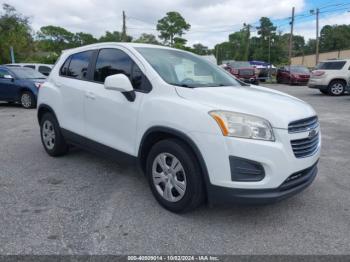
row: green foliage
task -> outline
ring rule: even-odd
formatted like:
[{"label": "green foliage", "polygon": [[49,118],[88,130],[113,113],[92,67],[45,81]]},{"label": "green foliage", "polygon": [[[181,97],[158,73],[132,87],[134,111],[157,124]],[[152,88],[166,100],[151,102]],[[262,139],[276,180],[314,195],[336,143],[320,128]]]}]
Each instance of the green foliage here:
[{"label": "green foliage", "polygon": [[143,33],[139,38],[134,41],[134,42],[139,43],[143,43],[154,44],[158,45],[160,44],[156,38],[157,37],[152,34]]},{"label": "green foliage", "polygon": [[16,10],[13,6],[6,4],[2,4],[2,11],[0,11],[0,64],[5,63],[11,63],[10,52],[10,47],[13,47],[16,55],[16,60],[20,60],[26,57],[27,54],[31,52],[33,44],[33,39],[31,35],[31,29],[29,23],[29,19],[16,11]]},{"label": "green foliage", "polygon": [[82,32],[79,32],[74,35],[73,40],[74,46],[81,46],[91,44],[98,42],[99,41],[90,34]]},{"label": "green foliage", "polygon": [[40,30],[37,34],[37,36],[39,40],[39,46],[38,44],[39,49],[44,50],[42,51],[56,52],[60,52],[65,49],[74,47],[73,41],[74,39],[74,34],[65,29],[61,27],[49,25],[50,26],[45,26],[40,28]]},{"label": "green foliage", "polygon": [[[112,32],[106,31],[105,35],[101,36],[98,41],[101,42],[121,42],[123,41],[123,37],[121,32],[115,31]],[[132,37],[130,36],[126,36],[127,40],[127,42],[131,42],[132,41]]]},{"label": "green foliage", "polygon": [[157,25],[157,29],[160,33],[159,38],[164,40],[165,45],[166,44],[170,44],[170,46],[174,46],[175,42],[174,43],[174,39],[177,35],[180,39],[184,33],[190,29],[190,24],[188,24],[182,16],[177,12],[168,12],[165,17],[159,20]]},{"label": "green foliage", "polygon": [[211,53],[208,47],[203,45],[200,43],[196,44],[194,44],[192,50],[193,53],[200,55],[207,55],[211,54]]},{"label": "green foliage", "polygon": [[335,25],[333,26],[327,25],[322,28],[322,29],[320,33],[320,51],[323,52],[333,51],[345,49],[350,48],[350,25]]}]

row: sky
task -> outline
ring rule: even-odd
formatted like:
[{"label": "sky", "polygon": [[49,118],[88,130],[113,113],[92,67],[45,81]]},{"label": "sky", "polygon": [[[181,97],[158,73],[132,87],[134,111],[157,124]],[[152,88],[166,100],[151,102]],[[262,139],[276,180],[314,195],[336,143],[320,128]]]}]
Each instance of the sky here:
[{"label": "sky", "polygon": [[290,27],[289,23],[293,5],[295,9],[295,34],[303,35],[306,39],[315,38],[315,16],[310,14],[311,9],[320,8],[320,28],[326,24],[350,24],[350,0],[237,0],[102,0],[26,0],[0,0],[0,4],[7,3],[13,6],[20,12],[29,17],[34,30],[38,31],[42,26],[50,25],[61,26],[72,32],[87,32],[99,37],[107,31],[121,31],[122,25],[122,11],[124,10],[126,14],[127,33],[136,39],[142,32],[157,35],[156,27],[157,21],[170,11],[178,11],[191,26],[191,30],[182,36],[188,40],[188,45],[201,43],[211,48],[216,44],[227,40],[229,34],[240,29],[245,22],[254,26],[252,34],[256,34],[255,29],[261,16],[267,16],[278,26],[277,31],[290,32]]}]

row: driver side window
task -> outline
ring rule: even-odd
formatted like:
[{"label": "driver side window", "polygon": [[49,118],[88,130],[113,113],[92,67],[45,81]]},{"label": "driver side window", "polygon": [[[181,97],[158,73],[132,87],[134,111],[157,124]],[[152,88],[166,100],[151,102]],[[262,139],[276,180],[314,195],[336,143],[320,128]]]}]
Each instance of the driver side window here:
[{"label": "driver side window", "polygon": [[139,90],[148,92],[152,89],[151,84],[147,78],[141,70],[133,60],[124,52],[122,50],[109,48],[111,49],[101,49],[98,55],[94,71],[94,81],[102,83],[104,82],[106,77],[116,74],[123,74],[127,76],[130,80],[135,90]]}]

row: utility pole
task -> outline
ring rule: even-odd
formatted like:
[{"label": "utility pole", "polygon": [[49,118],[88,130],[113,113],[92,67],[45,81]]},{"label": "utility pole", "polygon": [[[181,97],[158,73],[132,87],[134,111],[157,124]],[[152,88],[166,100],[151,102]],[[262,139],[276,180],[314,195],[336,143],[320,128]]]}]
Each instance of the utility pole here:
[{"label": "utility pole", "polygon": [[294,23],[294,19],[295,7],[293,7],[292,10],[291,24],[291,29],[289,41],[289,65],[291,65],[292,52],[293,42],[293,37]]},{"label": "utility pole", "polygon": [[316,65],[318,64],[319,60],[319,8],[317,8],[316,11]]},{"label": "utility pole", "polygon": [[126,27],[126,20],[125,11],[123,11],[122,14],[123,18],[122,33],[122,39],[120,39],[124,42],[127,42]]}]

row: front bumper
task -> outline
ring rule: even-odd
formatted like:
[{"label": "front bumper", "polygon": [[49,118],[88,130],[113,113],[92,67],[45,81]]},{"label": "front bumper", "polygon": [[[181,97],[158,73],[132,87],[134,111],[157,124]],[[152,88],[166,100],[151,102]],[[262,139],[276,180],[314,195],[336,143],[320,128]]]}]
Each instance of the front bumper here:
[{"label": "front bumper", "polygon": [[242,204],[267,204],[274,203],[293,196],[298,193],[302,191],[310,185],[316,177],[318,169],[317,168],[317,161],[314,165],[309,168],[293,174],[284,181],[278,188],[272,189],[231,189],[223,187],[210,185],[208,188],[208,195],[210,205],[229,203]]},{"label": "front bumper", "polygon": [[[315,166],[320,156],[321,146],[321,134],[318,126],[316,130],[319,135],[319,141],[317,145],[317,149],[309,156],[297,158],[294,153],[291,143],[293,141],[309,137],[309,132],[294,133],[290,134],[286,129],[274,129],[276,141],[272,142],[221,136],[196,132],[192,134],[204,159],[208,173],[207,185],[208,199],[210,203],[223,202],[273,202],[293,195],[307,187],[312,181],[316,175],[317,169],[313,171],[308,180],[301,184],[281,191],[281,187],[291,175],[307,170],[311,167]],[[259,179],[253,179],[250,181],[244,181],[241,179],[234,179],[232,175],[232,167],[230,164],[230,156],[237,158],[248,160],[257,163],[263,167],[264,175]]]},{"label": "front bumper", "polygon": [[300,84],[307,85],[309,81],[309,79],[295,78],[290,81],[294,84]]}]

